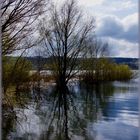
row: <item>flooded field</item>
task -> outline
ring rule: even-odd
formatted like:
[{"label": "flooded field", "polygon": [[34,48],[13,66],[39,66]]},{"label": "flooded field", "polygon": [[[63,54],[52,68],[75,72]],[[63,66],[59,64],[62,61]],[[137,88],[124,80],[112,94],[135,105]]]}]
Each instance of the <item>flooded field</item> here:
[{"label": "flooded field", "polygon": [[70,85],[68,87],[65,91],[60,90],[54,85],[50,86],[46,89],[33,89],[29,92],[23,92],[16,94],[16,96],[12,97],[15,103],[13,108],[3,111],[7,112],[7,115],[3,116],[3,140],[138,140],[138,99],[137,82],[116,82],[94,85],[86,85],[86,84],[77,82]]}]

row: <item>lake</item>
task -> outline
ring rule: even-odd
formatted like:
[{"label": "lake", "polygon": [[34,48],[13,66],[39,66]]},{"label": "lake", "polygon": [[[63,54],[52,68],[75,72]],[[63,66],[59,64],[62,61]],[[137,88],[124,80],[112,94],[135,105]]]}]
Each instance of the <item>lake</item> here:
[{"label": "lake", "polygon": [[24,91],[16,94],[17,95],[11,97],[15,105],[10,109],[4,110],[6,115],[3,118],[3,140],[138,140],[138,114],[139,116],[138,107],[138,83],[134,81],[129,82],[111,82],[102,84],[94,85],[86,85],[85,83],[81,83],[77,82],[71,83],[65,91],[60,90],[54,85],[49,86],[45,89],[33,89],[29,92]]}]

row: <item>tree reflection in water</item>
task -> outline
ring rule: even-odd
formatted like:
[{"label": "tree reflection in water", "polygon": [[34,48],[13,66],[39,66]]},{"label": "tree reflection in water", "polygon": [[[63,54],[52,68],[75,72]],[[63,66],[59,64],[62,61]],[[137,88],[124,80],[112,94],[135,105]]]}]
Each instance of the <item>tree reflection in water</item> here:
[{"label": "tree reflection in water", "polygon": [[72,97],[69,91],[67,86],[62,87],[64,88],[59,88],[57,85],[54,90],[50,95],[51,101],[52,106],[50,110],[50,116],[49,120],[50,119],[48,124],[47,137],[49,139],[51,135],[51,131],[52,129],[56,131],[55,137],[52,139],[62,139],[62,140],[64,139],[69,140],[68,127],[69,118],[68,115],[69,117],[70,106],[72,102]]},{"label": "tree reflection in water", "polygon": [[[97,85],[88,85],[84,83],[78,83],[80,84],[69,86],[64,86],[61,88],[57,86],[52,86],[46,90],[40,89],[41,90],[34,89],[29,95],[31,96],[25,98],[24,101],[24,106],[16,106],[18,109],[18,113],[14,106],[14,112],[8,115],[9,119],[4,119],[4,137],[11,135],[10,139],[22,139],[29,140],[27,139],[42,140],[78,140],[82,138],[86,140],[94,139],[96,135],[92,128],[92,137],[89,131],[89,125],[99,120],[103,113],[104,113],[103,108],[107,107],[108,100],[110,96],[112,96],[114,92],[114,88],[112,84],[102,85],[103,84]],[[18,129],[19,129],[17,121],[21,120],[19,119],[10,115],[15,114],[15,116],[19,116],[19,112],[20,110],[26,116],[25,109],[26,109],[30,112],[33,110],[34,115],[39,118],[39,122],[35,122],[37,127],[40,127],[39,133],[33,133],[33,130],[27,131],[21,130],[19,131],[23,133],[20,135]],[[38,129],[33,127],[30,121],[24,121],[23,124],[22,120],[20,125],[25,125],[24,123],[29,123],[30,129]],[[27,115],[26,118],[32,120],[33,115]],[[18,100],[23,100],[23,98],[18,97],[17,104],[20,103]],[[10,134],[14,130],[16,130],[14,136]],[[23,115],[20,115],[22,119]],[[9,124],[6,126],[5,124]],[[21,96],[20,94],[17,95]],[[10,122],[9,120],[10,117]]]}]

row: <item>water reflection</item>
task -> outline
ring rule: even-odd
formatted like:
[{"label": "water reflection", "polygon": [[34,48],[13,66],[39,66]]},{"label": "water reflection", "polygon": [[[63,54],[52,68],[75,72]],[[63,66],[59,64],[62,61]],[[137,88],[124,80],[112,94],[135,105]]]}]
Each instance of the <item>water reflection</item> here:
[{"label": "water reflection", "polygon": [[[4,120],[3,125],[3,140],[14,140],[18,139],[29,140],[100,140],[104,139],[119,140],[116,135],[118,135],[114,130],[125,128],[130,133],[125,135],[128,137],[122,137],[128,140],[130,136],[130,138],[136,140],[138,136],[137,133],[138,107],[137,109],[138,103],[136,99],[137,96],[136,91],[136,85],[132,86],[132,84],[128,85],[128,82],[126,85],[122,83],[109,83],[97,85],[88,85],[85,83],[79,83],[67,86],[60,88],[57,86],[51,86],[46,89],[32,89],[31,93],[25,94],[17,94],[16,106],[12,107],[12,113],[9,113],[7,118],[3,115]],[[133,120],[137,126],[132,126],[131,122]],[[110,136],[110,132],[107,130],[112,130],[112,135]],[[131,132],[133,127],[134,130],[135,128],[135,132]],[[18,105],[21,104],[20,99],[22,102],[22,105]],[[4,110],[7,112],[8,108]],[[120,126],[119,128],[118,123]]]}]

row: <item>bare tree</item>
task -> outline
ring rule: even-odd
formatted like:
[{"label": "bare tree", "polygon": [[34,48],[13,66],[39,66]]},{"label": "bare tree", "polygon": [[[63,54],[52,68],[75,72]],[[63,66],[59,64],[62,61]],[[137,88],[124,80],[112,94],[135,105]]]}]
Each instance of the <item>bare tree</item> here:
[{"label": "bare tree", "polygon": [[[41,14],[45,12],[43,6],[47,6],[46,5],[48,2],[48,0],[44,1],[46,0],[3,0],[2,5],[2,46],[2,54],[6,55],[7,54],[11,54],[13,51],[18,50],[22,48],[26,48],[29,47],[29,43],[30,41],[31,43],[31,39],[30,39],[35,31],[35,22],[39,17]],[[30,47],[34,45],[33,43],[31,45],[30,43]],[[33,42],[33,38],[32,37],[32,42]],[[33,25],[34,23],[34,27]],[[26,41],[25,39],[26,37]],[[20,43],[20,47],[19,45]]]},{"label": "bare tree", "polygon": [[92,80],[92,77],[95,81],[95,78],[98,82],[99,74],[100,76],[103,68],[103,65],[105,65],[103,61],[108,58],[105,57],[109,55],[109,48],[108,43],[104,42],[103,42],[95,37],[93,39],[92,35],[87,41],[85,50],[83,51],[85,52],[84,59],[82,63],[82,69],[84,70],[83,73],[84,76],[88,78],[87,79],[91,78]]},{"label": "bare tree", "polygon": [[48,24],[43,22],[41,27],[40,32],[43,37],[43,40],[45,44],[48,55],[52,57],[53,59],[53,63],[52,61],[53,67],[54,65],[53,70],[55,70],[55,77],[57,82],[62,85],[66,85],[69,80],[77,73],[72,71],[76,69],[77,69],[77,58],[81,56],[82,55],[82,51],[85,47],[85,43],[89,35],[93,30],[94,28],[94,21],[93,19],[87,20],[84,22],[84,17],[79,9],[76,4],[75,0],[67,0],[69,1],[65,1],[58,9],[56,6],[52,6],[52,8],[50,11],[50,18],[48,22]]},{"label": "bare tree", "polygon": [[93,36],[92,36],[87,40],[86,47],[86,52],[85,50],[86,55],[84,55],[90,58],[94,58],[98,59],[96,58],[107,57],[105,56],[109,55],[109,46],[107,42],[103,42],[102,40],[96,39],[98,38],[94,36],[94,39]]}]

